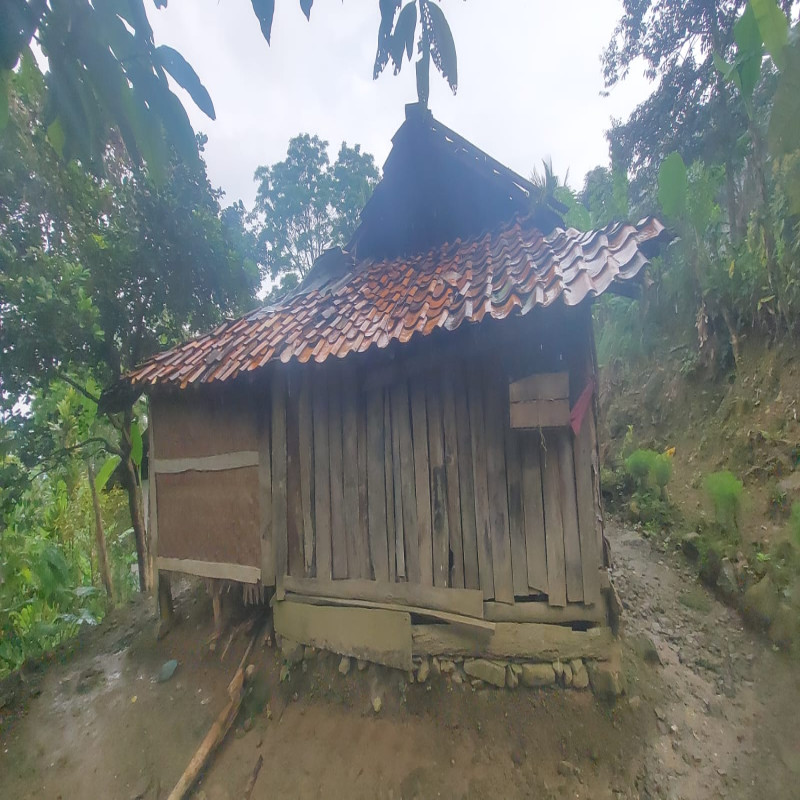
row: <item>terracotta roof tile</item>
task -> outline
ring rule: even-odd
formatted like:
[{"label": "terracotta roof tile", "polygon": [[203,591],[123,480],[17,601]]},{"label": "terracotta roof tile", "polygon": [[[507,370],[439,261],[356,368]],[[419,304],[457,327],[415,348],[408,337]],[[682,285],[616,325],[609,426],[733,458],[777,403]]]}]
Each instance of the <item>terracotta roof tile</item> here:
[{"label": "terracotta roof tile", "polygon": [[651,217],[635,225],[617,223],[589,233],[558,229],[545,238],[528,220],[516,218],[509,224],[470,241],[457,240],[427,253],[386,261],[363,261],[332,283],[293,294],[274,306],[258,309],[237,320],[225,322],[211,332],[155,356],[127,375],[126,382],[133,386],[168,384],[181,386],[230,380],[241,372],[255,370],[274,360],[322,361],[389,345],[391,341],[407,342],[415,335],[428,335],[438,328],[452,330],[467,322],[479,322],[487,315],[498,320],[513,314],[522,315],[561,298],[566,305],[576,305],[590,295],[599,295],[615,283],[634,279],[648,263],[639,245],[662,236],[663,226]]}]

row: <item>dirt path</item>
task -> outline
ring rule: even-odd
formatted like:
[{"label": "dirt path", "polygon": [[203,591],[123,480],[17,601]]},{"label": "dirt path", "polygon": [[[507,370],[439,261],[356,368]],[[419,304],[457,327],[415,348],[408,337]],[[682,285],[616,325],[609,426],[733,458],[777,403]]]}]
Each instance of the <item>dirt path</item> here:
[{"label": "dirt path", "polygon": [[[255,652],[256,676],[242,719],[219,753],[195,795],[206,800],[239,799],[259,754],[265,758],[252,798],[599,798],[796,798],[800,771],[800,690],[796,668],[741,628],[738,617],[700,589],[680,561],[657,552],[636,534],[611,528],[615,581],[625,606],[627,696],[610,709],[588,694],[570,690],[476,690],[440,677],[424,685],[407,683],[404,674],[371,666],[342,677],[335,657],[317,655],[280,682],[281,661],[274,648],[259,646]],[[225,688],[245,643],[235,639],[224,661],[204,645],[210,631],[210,606],[203,594],[190,591],[179,605],[183,623],[161,642],[154,641],[152,614],[144,603],[121,611],[111,623],[86,638],[75,655],[31,683],[26,712],[17,718],[0,716],[0,798],[164,798],[224,702]],[[170,657],[180,662],[174,677],[163,684],[155,680],[161,666]],[[647,663],[649,643],[650,638],[663,665]],[[376,715],[371,700],[380,696],[383,708]]]},{"label": "dirt path", "polygon": [[[637,533],[613,527],[609,532],[614,558],[613,579],[624,606],[625,631],[629,646],[642,655],[648,644],[637,637],[647,637],[655,646],[662,665],[658,668],[663,700],[653,707],[659,733],[647,749],[640,787],[644,796],[675,798],[800,798],[800,728],[797,717],[800,707],[800,672],[797,664],[772,651],[768,644],[743,627],[739,614],[720,603],[695,581],[694,575],[679,556],[661,553]],[[634,681],[628,695],[637,694]]]}]

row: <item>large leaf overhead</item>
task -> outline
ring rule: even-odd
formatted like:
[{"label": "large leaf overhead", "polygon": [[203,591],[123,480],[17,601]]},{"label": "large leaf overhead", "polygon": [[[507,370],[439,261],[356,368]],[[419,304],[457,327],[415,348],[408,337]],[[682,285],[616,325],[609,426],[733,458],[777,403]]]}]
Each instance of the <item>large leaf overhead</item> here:
[{"label": "large leaf overhead", "polygon": [[163,44],[155,50],[159,63],[180,86],[187,91],[196,105],[212,120],[216,118],[214,107],[210,95],[201,82],[195,71],[182,55],[174,49]]},{"label": "large leaf overhead", "polygon": [[259,21],[262,33],[268,44],[271,42],[271,32],[274,14],[274,9],[275,5],[274,0],[251,0],[253,9]]}]

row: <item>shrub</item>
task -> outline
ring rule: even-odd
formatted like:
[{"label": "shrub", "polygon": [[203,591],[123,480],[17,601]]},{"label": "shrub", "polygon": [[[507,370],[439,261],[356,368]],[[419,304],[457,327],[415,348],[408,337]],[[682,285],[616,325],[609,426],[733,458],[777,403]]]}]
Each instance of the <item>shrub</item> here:
[{"label": "shrub", "polygon": [[705,489],[713,503],[716,521],[723,529],[729,532],[738,532],[738,519],[741,506],[743,490],[743,484],[729,469],[709,474],[705,480]]},{"label": "shrub", "polygon": [[664,491],[672,476],[672,460],[667,454],[659,454],[654,460],[651,469],[651,477],[660,490],[663,496]]},{"label": "shrub", "polygon": [[635,481],[639,490],[645,490],[656,460],[659,454],[654,451],[643,449],[636,449],[625,461],[625,466],[626,470]]}]

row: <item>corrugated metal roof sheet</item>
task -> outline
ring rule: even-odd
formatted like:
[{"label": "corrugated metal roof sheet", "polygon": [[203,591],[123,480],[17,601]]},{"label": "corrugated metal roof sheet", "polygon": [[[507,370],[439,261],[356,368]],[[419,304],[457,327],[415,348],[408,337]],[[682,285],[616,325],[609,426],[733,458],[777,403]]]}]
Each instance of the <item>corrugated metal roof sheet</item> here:
[{"label": "corrugated metal roof sheet", "polygon": [[213,331],[151,358],[126,377],[128,385],[143,389],[158,384],[180,386],[226,381],[260,368],[272,361],[321,362],[387,346],[394,341],[405,343],[415,336],[426,336],[438,328],[452,331],[464,323],[477,323],[488,316],[495,319],[527,314],[537,306],[547,307],[559,298],[569,307],[607,290],[613,283],[628,282],[640,274],[647,260],[639,245],[660,237],[665,228],[655,218],[648,218],[635,225],[616,223],[589,233],[558,229],[545,238],[529,221],[521,218],[472,240],[454,242],[415,257],[339,264],[339,273],[322,281],[312,272],[307,286],[277,304],[254,311],[239,319],[223,323]]}]

